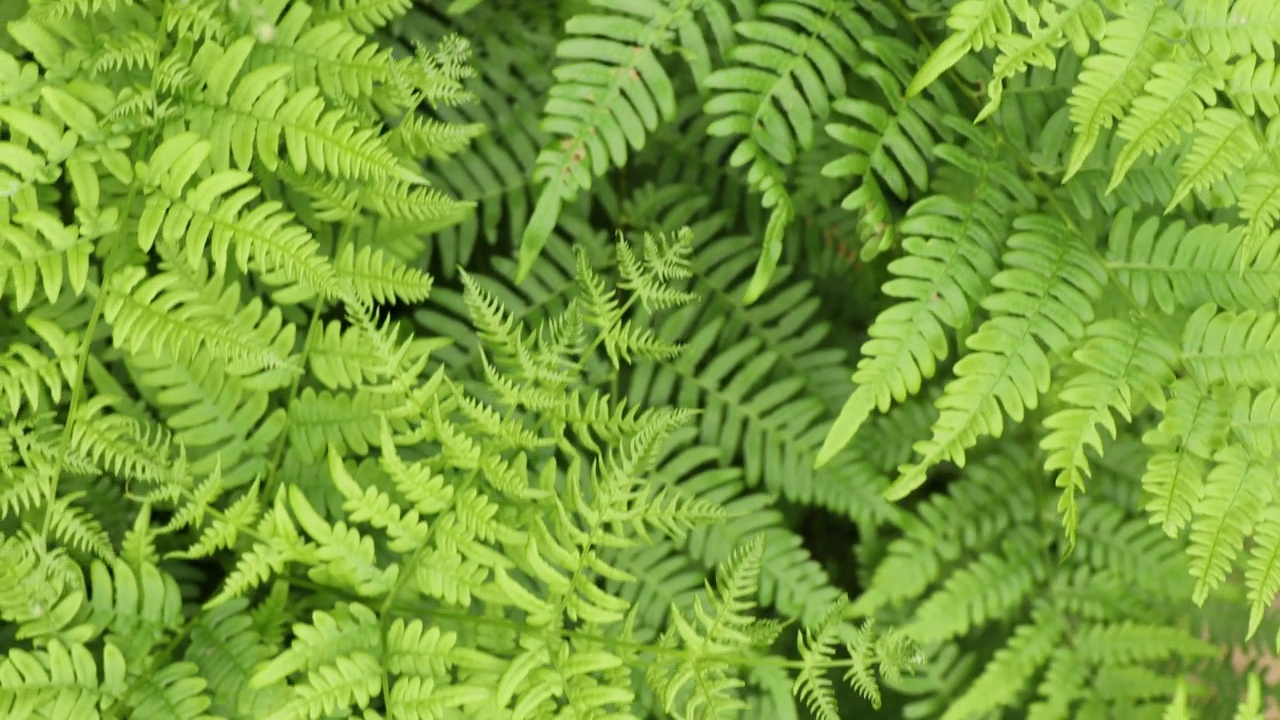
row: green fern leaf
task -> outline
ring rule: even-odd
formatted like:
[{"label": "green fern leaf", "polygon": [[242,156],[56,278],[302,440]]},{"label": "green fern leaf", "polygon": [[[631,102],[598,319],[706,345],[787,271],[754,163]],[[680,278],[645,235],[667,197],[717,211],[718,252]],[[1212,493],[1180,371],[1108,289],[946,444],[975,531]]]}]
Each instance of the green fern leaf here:
[{"label": "green fern leaf", "polygon": [[1007,643],[996,652],[992,660],[961,696],[947,708],[942,720],[959,720],[982,716],[1013,704],[1019,691],[1025,687],[1040,668],[1050,660],[1067,630],[1061,619],[1055,617],[1047,608],[1041,607],[1033,611],[1029,622],[1014,629]]},{"label": "green fern leaf", "polygon": [[1213,77],[1205,66],[1187,67],[1185,62],[1160,61],[1151,68],[1152,77],[1143,88],[1143,94],[1134,99],[1130,112],[1119,124],[1117,136],[1126,142],[1115,162],[1108,192],[1115,188],[1142,154],[1156,154],[1173,144],[1203,116],[1205,106],[1213,104],[1216,99],[1216,89]]},{"label": "green fern leaf", "polygon": [[858,56],[856,38],[873,35],[869,25],[852,7],[837,0],[790,0],[763,4],[757,19],[738,22],[734,31],[747,41],[730,48],[728,58],[734,64],[708,75],[704,86],[718,93],[704,105],[704,113],[721,116],[706,129],[709,136],[739,138],[728,162],[733,168],[749,164],[748,181],[762,196],[762,205],[771,212],[764,234],[762,254],[742,300],[748,304],[758,299],[768,287],[782,252],[784,235],[795,214],[782,169],[794,162],[798,153],[813,143],[815,121],[829,114],[831,99],[845,95],[846,83],[837,58]]},{"label": "green fern leaf", "polygon": [[815,460],[815,466],[825,465],[855,436],[873,410],[886,411],[894,401],[901,402],[919,390],[923,382],[935,374],[938,362],[951,353],[945,330],[967,328],[979,300],[988,293],[987,284],[997,271],[996,260],[1008,229],[999,208],[1023,199],[1022,193],[998,167],[998,146],[985,147],[986,155],[973,157],[956,148],[941,146],[934,151],[973,179],[972,197],[962,199],[937,194],[916,203],[897,228],[907,255],[892,262],[888,268],[896,277],[885,285],[885,292],[901,301],[882,312],[873,323],[853,380],[856,386],[828,434]]},{"label": "green fern leaf", "polygon": [[1105,320],[1089,326],[1084,343],[1072,356],[1088,369],[1071,377],[1061,388],[1057,397],[1067,406],[1044,419],[1044,427],[1050,430],[1039,446],[1048,453],[1044,468],[1049,472],[1060,471],[1055,484],[1064,490],[1058,505],[1068,538],[1068,552],[1074,547],[1079,515],[1075,494],[1084,491],[1085,479],[1090,473],[1087,452],[1090,448],[1100,456],[1104,453],[1103,439],[1097,428],[1101,424],[1113,439],[1118,435],[1112,409],[1127,421],[1146,404],[1162,410],[1165,402],[1164,388],[1173,381],[1177,350],[1149,326],[1114,320]]},{"label": "green fern leaf", "polygon": [[907,87],[905,95],[911,97],[918,94],[972,51],[989,46],[996,46],[998,38],[1008,37],[1012,30],[1012,19],[1005,0],[963,0],[951,8],[946,24],[952,32],[933,52]]},{"label": "green fern leaf", "polygon": [[1105,275],[1099,260],[1050,217],[1029,217],[1014,221],[1020,232],[1009,239],[1005,260],[1006,268],[991,281],[1001,291],[984,299],[982,305],[994,314],[966,342],[973,352],[956,363],[956,375],[937,404],[942,413],[935,425],[932,438],[915,446],[922,459],[901,469],[899,478],[885,494],[892,499],[901,498],[924,483],[926,471],[939,461],[951,460],[963,466],[966,451],[983,435],[1000,436],[1003,431],[1002,409],[1015,421],[1021,420],[1026,410],[1035,408],[1050,382],[1047,352],[1058,352],[1082,336],[1093,315],[1091,303],[1099,294]]},{"label": "green fern leaf", "polygon": [[1248,637],[1252,637],[1261,624],[1265,613],[1272,608],[1280,591],[1280,508],[1273,505],[1267,507],[1255,528],[1253,536],[1254,542],[1245,574],[1246,583],[1249,593],[1250,613],[1248,631]]},{"label": "green fern leaf", "polygon": [[570,62],[555,69],[557,84],[552,88],[544,112],[543,129],[559,138],[539,154],[534,175],[544,186],[520,242],[518,282],[528,275],[556,224],[563,203],[574,198],[610,167],[624,165],[630,150],[637,151],[644,147],[647,135],[662,122],[674,119],[676,103],[672,81],[656,55],[669,44],[676,30],[692,21],[693,0],[666,3],[643,0],[628,0],[622,3],[593,0],[592,5],[614,11],[611,15],[582,13],[571,18],[565,28],[569,36],[556,49],[557,57]]},{"label": "green fern leaf", "polygon": [[1231,65],[1231,73],[1225,88],[1241,112],[1249,116],[1261,113],[1273,117],[1280,113],[1280,77],[1277,73],[1278,67],[1275,61],[1263,61],[1251,54],[1240,58]]},{"label": "green fern leaf", "polygon": [[1076,131],[1076,138],[1066,168],[1066,178],[1070,178],[1078,172],[1098,141],[1102,130],[1124,115],[1124,108],[1136,99],[1155,63],[1174,54],[1172,40],[1181,30],[1181,18],[1167,7],[1152,0],[1141,0],[1127,5],[1122,16],[1107,23],[1105,35],[1099,44],[1103,52],[1086,58],[1077,82],[1068,101],[1071,119]]},{"label": "green fern leaf", "polygon": [[1193,509],[1203,498],[1206,467],[1216,447],[1222,446],[1227,430],[1226,408],[1219,398],[1202,393],[1195,384],[1184,379],[1175,382],[1163,418],[1157,428],[1144,435],[1143,443],[1154,450],[1148,461],[1141,484],[1151,499],[1145,504],[1154,524],[1159,524],[1167,535],[1174,538],[1191,520]]},{"label": "green fern leaf", "polygon": [[1193,190],[1203,190],[1230,174],[1244,167],[1249,157],[1254,157],[1258,150],[1257,141],[1248,117],[1242,113],[1220,108],[1209,108],[1194,129],[1195,138],[1180,168],[1181,178],[1166,209],[1171,210],[1176,206]]},{"label": "green fern leaf", "polygon": [[1230,446],[1215,455],[1215,465],[1206,478],[1202,498],[1196,507],[1196,515],[1191,524],[1190,543],[1187,552],[1191,560],[1191,572],[1196,581],[1193,598],[1197,604],[1203,604],[1210,592],[1222,582],[1247,537],[1251,534],[1270,498],[1275,482],[1275,471],[1269,466],[1252,462],[1241,448]]},{"label": "green fern leaf", "polygon": [[1126,207],[1116,214],[1111,227],[1108,266],[1117,272],[1119,280],[1141,304],[1153,303],[1164,314],[1174,314],[1179,308],[1194,309],[1210,301],[1227,310],[1239,311],[1267,306],[1280,292],[1280,254],[1271,249],[1243,267],[1240,262],[1244,234],[1239,229],[1224,225],[1198,225],[1188,228],[1185,222],[1175,221],[1162,228],[1159,217],[1149,217],[1135,227],[1135,215]]}]

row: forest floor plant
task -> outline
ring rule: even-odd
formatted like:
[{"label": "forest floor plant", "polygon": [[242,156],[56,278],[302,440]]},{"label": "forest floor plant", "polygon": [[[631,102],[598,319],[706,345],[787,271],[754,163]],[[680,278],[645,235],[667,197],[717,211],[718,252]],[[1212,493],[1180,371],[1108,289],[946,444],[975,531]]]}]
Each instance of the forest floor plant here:
[{"label": "forest floor plant", "polygon": [[698,301],[687,285],[693,236],[689,230],[612,245],[605,276],[586,246],[571,250],[566,275],[576,289],[537,317],[513,317],[479,277],[459,275],[469,322],[456,349],[474,354],[479,376],[450,371],[435,357],[451,340],[409,328],[402,311],[429,298],[433,279],[416,265],[428,236],[461,221],[472,207],[435,189],[422,168],[465,148],[484,127],[438,120],[436,109],[469,101],[469,45],[456,34],[398,53],[372,39],[402,3],[37,2],[8,24],[0,60],[0,294],[5,306],[0,363],[0,639],[0,716],[7,718],[408,718],[727,717],[745,710],[776,718],[795,711],[793,696],[834,713],[833,670],[864,696],[879,700],[878,670],[890,678],[915,662],[910,640],[844,619],[840,598],[817,605],[802,627],[755,611],[762,571],[775,548],[763,533],[718,540],[697,583],[636,576],[742,513],[663,480],[654,471],[672,433],[690,424],[699,410],[630,402],[618,392],[619,377],[635,361],[675,362],[683,351],[649,329],[670,308]]},{"label": "forest floor plant", "polygon": [[1274,661],[1280,634],[1280,206],[1280,5],[1264,0],[221,0],[19,0],[0,3],[0,718],[690,719],[1280,717]]}]

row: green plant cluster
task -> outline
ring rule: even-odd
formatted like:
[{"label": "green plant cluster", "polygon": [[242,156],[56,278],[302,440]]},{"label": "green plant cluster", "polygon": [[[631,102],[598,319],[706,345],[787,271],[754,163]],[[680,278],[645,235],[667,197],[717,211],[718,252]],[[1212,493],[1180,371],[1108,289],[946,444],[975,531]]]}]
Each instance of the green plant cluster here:
[{"label": "green plant cluster", "polygon": [[537,720],[887,718],[1261,718],[1280,711],[1266,666],[1280,638],[1280,121],[1280,5],[1264,0],[19,0],[0,4],[0,718]]}]

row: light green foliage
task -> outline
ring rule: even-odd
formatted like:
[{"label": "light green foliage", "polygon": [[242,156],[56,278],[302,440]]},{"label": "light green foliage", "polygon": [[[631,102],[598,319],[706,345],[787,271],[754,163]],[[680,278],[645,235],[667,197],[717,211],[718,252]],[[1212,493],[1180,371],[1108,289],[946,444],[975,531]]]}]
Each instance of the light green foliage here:
[{"label": "light green foliage", "polygon": [[1279,12],[1271,0],[440,0],[23,0],[0,8],[0,716],[7,718],[705,719],[1266,717],[1266,659],[1280,649],[1280,235]]},{"label": "light green foliage", "polygon": [[[777,512],[743,535],[723,531],[759,500],[741,481],[729,496],[689,481],[668,456],[701,411],[683,397],[637,402],[619,394],[618,383],[641,366],[671,372],[696,328],[664,326],[661,318],[699,301],[707,265],[689,229],[610,243],[549,241],[564,265],[544,258],[525,270],[533,280],[560,273],[533,313],[483,270],[458,272],[454,306],[418,262],[439,230],[462,223],[474,206],[436,188],[460,186],[456,163],[481,168],[469,147],[486,129],[457,108],[493,94],[470,92],[469,44],[454,34],[417,33],[422,43],[398,53],[381,43],[407,2],[39,3],[8,27],[0,62],[0,302],[4,302],[0,409],[0,716],[71,718],[462,718],[637,717],[660,706],[680,717],[727,717],[731,708],[793,707],[791,680],[851,667],[849,684],[867,696],[915,661],[910,641],[879,638],[839,617],[840,593]],[[468,317],[433,334],[431,317],[411,320],[404,306],[454,308]],[[828,638],[791,660],[772,643],[797,631]],[[577,35],[616,36],[618,24],[604,16],[570,23]],[[652,568],[671,559],[697,565],[691,584]],[[794,629],[757,611],[758,597],[802,624]],[[789,467],[809,468],[800,457],[766,469],[775,490]],[[668,121],[676,102],[669,82],[653,91]],[[830,682],[803,691],[811,702],[836,703]],[[489,144],[476,150],[499,167],[513,158]],[[647,55],[644,82],[660,83],[663,70]],[[648,96],[630,96],[653,129]],[[750,243],[724,246],[743,258]],[[473,359],[455,366],[448,350]]]}]

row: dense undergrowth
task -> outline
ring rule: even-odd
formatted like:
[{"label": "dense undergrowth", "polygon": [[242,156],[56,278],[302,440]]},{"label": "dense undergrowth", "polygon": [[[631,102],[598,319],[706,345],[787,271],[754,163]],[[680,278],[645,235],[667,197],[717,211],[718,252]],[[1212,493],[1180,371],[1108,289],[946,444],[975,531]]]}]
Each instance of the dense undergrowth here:
[{"label": "dense undergrowth", "polygon": [[0,13],[0,335],[0,716],[7,718],[937,718],[1249,718],[1277,712],[1280,573],[1280,130],[1279,13],[1268,0],[559,0],[19,0]]}]

